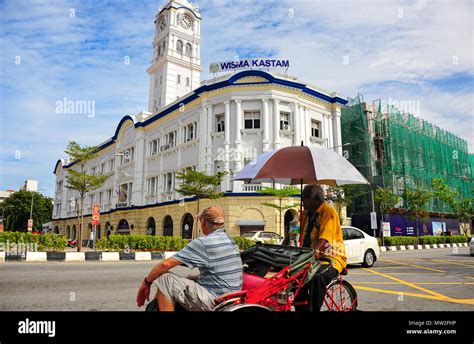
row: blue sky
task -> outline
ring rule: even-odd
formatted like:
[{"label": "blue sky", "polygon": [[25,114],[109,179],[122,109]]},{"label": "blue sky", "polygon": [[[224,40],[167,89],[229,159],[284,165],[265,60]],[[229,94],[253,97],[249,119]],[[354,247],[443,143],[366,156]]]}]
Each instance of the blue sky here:
[{"label": "blue sky", "polygon": [[[204,0],[197,1],[202,13],[201,58],[204,67],[203,80],[211,77],[207,71],[209,62],[250,57],[277,57],[290,59],[290,74],[305,82],[318,86],[331,92],[336,91],[344,98],[362,93],[367,101],[378,99],[419,102],[421,117],[468,140],[470,152],[474,152],[473,95],[473,6],[471,1],[347,1],[282,0],[244,1]],[[99,0],[53,1],[2,0],[0,4],[0,189],[18,189],[26,179],[38,179],[44,194],[54,195],[54,177],[52,173],[56,160],[65,157],[63,151],[70,139],[89,145],[97,144],[112,136],[119,120],[125,115],[147,110],[148,76],[146,72],[152,56],[151,43],[154,31],[154,16],[164,1],[103,1]],[[95,113],[93,117],[82,114],[56,114],[55,102],[64,99],[95,101]]]}]

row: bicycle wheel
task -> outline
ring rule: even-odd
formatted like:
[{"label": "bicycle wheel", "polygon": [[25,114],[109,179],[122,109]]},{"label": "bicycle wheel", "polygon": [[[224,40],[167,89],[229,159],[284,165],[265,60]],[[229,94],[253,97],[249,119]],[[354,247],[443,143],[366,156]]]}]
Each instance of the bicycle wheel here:
[{"label": "bicycle wheel", "polygon": [[337,277],[330,282],[326,289],[326,294],[320,311],[337,311],[341,312],[354,311],[357,309],[357,294],[355,290],[352,285],[348,282]]}]

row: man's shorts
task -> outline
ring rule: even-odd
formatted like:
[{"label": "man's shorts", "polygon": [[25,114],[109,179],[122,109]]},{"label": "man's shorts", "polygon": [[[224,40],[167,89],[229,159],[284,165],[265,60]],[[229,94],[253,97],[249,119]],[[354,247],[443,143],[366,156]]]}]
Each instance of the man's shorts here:
[{"label": "man's shorts", "polygon": [[209,311],[213,309],[215,305],[215,297],[206,289],[194,281],[187,278],[176,275],[176,274],[167,272],[157,278],[154,282],[160,291],[170,300],[175,304],[178,303],[187,310],[192,311]]}]

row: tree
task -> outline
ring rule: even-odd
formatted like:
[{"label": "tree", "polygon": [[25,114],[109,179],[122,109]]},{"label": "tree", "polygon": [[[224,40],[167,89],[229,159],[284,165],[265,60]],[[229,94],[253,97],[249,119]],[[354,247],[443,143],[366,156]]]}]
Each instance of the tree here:
[{"label": "tree", "polygon": [[51,221],[53,209],[52,199],[44,196],[37,192],[28,191],[21,189],[18,191],[13,193],[8,197],[4,201],[1,205],[0,213],[4,211],[6,219],[4,221],[4,227],[6,231],[27,231],[27,226],[30,215],[30,211],[32,196],[33,198],[33,207],[32,218],[34,219],[33,224],[33,231],[42,231],[42,224]]},{"label": "tree", "polygon": [[[222,197],[225,194],[222,192],[217,192],[216,188],[221,185],[223,179],[227,172],[219,172],[215,175],[208,175],[202,172],[201,172],[188,169],[183,172],[177,172],[176,177],[181,180],[181,184],[175,190],[183,196],[195,196],[197,199],[197,215],[200,211],[200,199],[206,199],[204,198],[215,199]],[[197,237],[197,229],[198,223],[196,217],[196,224],[193,228],[192,235],[193,239]]]},{"label": "tree", "polygon": [[[449,187],[443,179],[439,178],[432,179],[432,186],[434,190],[433,192],[433,196],[438,199],[441,203],[446,205],[454,211],[456,197],[457,197],[458,193],[449,188]],[[439,213],[442,223],[445,216],[445,214],[443,211],[440,211]]]},{"label": "tree", "polygon": [[344,207],[348,207],[352,205],[357,199],[365,193],[365,192],[360,185],[345,185],[341,186],[330,186],[327,192],[332,194],[332,200],[334,204],[334,207],[338,213],[339,218],[342,225],[342,210]]},{"label": "tree", "polygon": [[65,153],[69,155],[69,160],[74,162],[77,170],[72,167],[68,169],[65,177],[67,182],[66,187],[79,193],[80,199],[80,205],[77,212],[78,222],[78,238],[79,242],[77,248],[78,253],[82,250],[83,215],[84,198],[86,194],[101,187],[112,174],[101,174],[95,175],[87,174],[85,170],[85,166],[90,160],[95,158],[98,154],[98,146],[82,146],[74,141],[70,141],[65,151]]},{"label": "tree", "polygon": [[472,203],[471,199],[467,198],[463,198],[459,200],[455,200],[453,204],[454,213],[457,219],[459,220],[460,224],[463,223],[467,223],[470,225],[472,219],[473,211]]},{"label": "tree", "polygon": [[[399,196],[394,194],[392,188],[378,188],[375,192],[375,202],[378,206],[380,210],[381,214],[382,222],[383,222],[384,215],[388,213],[388,211],[395,207],[399,200]],[[381,227],[380,233],[382,240],[382,245],[384,245],[383,233],[382,226]]]},{"label": "tree", "polygon": [[[278,200],[278,204],[267,202],[261,204],[265,206],[271,207],[279,211],[279,232],[280,236],[282,233],[281,229],[282,225],[282,213],[284,210],[298,206],[299,204],[298,202],[290,205],[283,205],[283,200],[287,199],[300,193],[300,190],[294,187],[290,187],[281,189],[277,189],[268,187],[262,187],[262,189],[258,191],[261,194],[269,194],[273,196]],[[286,232],[285,235],[286,237]]]},{"label": "tree", "polygon": [[427,203],[432,195],[430,192],[422,190],[414,190],[406,189],[405,193],[408,205],[408,211],[410,219],[416,219],[416,225],[417,243],[419,239],[419,230],[418,226],[420,220],[425,220],[429,216],[429,212],[425,208],[426,203]]}]

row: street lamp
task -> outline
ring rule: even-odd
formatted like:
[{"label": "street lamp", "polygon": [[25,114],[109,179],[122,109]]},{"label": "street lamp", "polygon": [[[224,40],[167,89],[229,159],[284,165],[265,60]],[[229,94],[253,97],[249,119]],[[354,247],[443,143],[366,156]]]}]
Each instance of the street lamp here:
[{"label": "street lamp", "polygon": [[[33,224],[32,212],[33,208],[33,202],[34,192],[36,192],[40,190],[48,190],[45,188],[41,188],[36,191],[30,191],[32,195],[31,200],[30,214],[29,221]],[[28,226],[28,231],[30,231],[29,227]],[[32,231],[32,226],[31,229]],[[3,220],[3,217],[2,218]]]},{"label": "street lamp", "polygon": [[351,143],[347,143],[340,145],[331,147],[326,149],[331,150],[335,148],[344,147],[351,145]]}]

